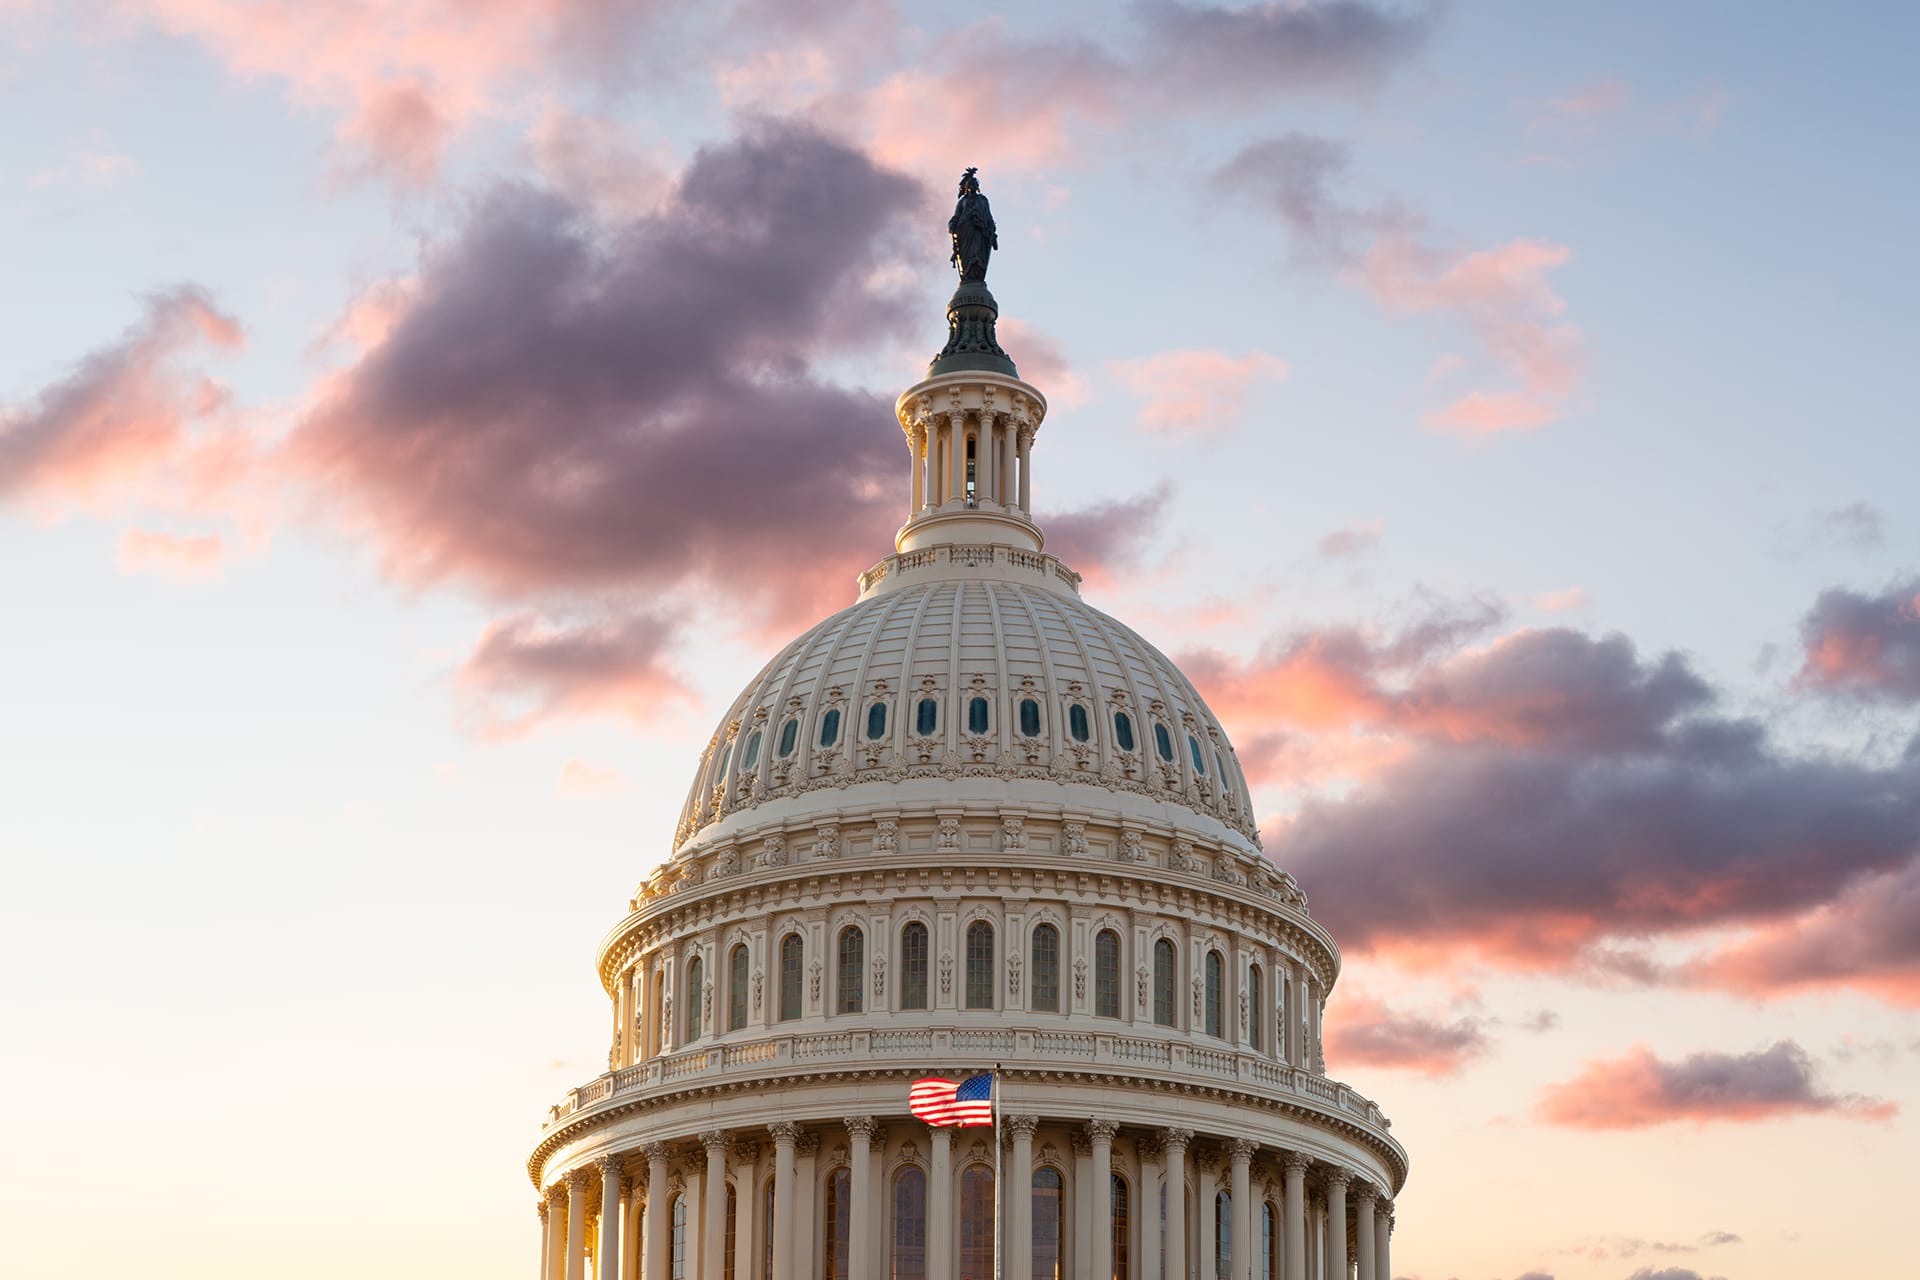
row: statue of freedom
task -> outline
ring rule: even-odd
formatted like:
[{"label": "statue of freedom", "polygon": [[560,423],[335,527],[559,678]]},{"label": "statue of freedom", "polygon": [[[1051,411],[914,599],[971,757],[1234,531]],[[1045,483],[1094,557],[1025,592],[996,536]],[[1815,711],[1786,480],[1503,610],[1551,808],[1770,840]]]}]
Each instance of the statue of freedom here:
[{"label": "statue of freedom", "polygon": [[968,167],[959,182],[959,195],[955,211],[948,224],[953,246],[952,262],[959,267],[961,282],[984,283],[991,251],[997,248],[997,231],[987,198],[981,193],[975,167]]}]

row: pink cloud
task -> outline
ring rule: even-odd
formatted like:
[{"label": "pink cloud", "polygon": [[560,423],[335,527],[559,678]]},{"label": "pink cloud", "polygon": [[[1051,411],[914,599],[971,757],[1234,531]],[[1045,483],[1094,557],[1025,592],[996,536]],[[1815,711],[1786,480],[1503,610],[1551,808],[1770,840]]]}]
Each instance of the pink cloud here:
[{"label": "pink cloud", "polygon": [[669,652],[676,633],[671,620],[639,614],[596,623],[558,626],[524,613],[489,624],[457,676],[473,727],[485,738],[517,737],[558,718],[610,715],[645,724],[691,704],[693,697],[670,664]]},{"label": "pink cloud", "polygon": [[218,535],[180,537],[132,528],[123,534],[118,545],[118,565],[122,572],[133,574],[149,573],[186,580],[203,579],[218,575],[223,559],[223,542]]},{"label": "pink cloud", "polygon": [[1545,104],[1546,110],[1556,117],[1584,120],[1615,114],[1629,106],[1634,96],[1630,83],[1616,77],[1607,77],[1587,83],[1561,96],[1549,99]]},{"label": "pink cloud", "polygon": [[1823,592],[1802,622],[1803,664],[1795,680],[1800,687],[1861,699],[1877,699],[1904,704],[1920,703],[1920,578],[1896,582],[1877,594],[1869,594],[1838,588]]},{"label": "pink cloud", "polygon": [[1636,1045],[1619,1059],[1589,1061],[1574,1078],[1544,1088],[1534,1114],[1547,1124],[1594,1130],[1630,1130],[1675,1123],[1704,1124],[1718,1122],[1755,1123],[1798,1115],[1831,1115],[1871,1121],[1889,1120],[1898,1109],[1884,1100],[1828,1092],[1819,1085],[1812,1061],[1803,1049],[1792,1041],[1780,1041],[1767,1049],[1743,1054],[1696,1053],[1678,1061],[1662,1061],[1645,1045]]},{"label": "pink cloud", "polygon": [[1320,556],[1331,559],[1349,558],[1377,550],[1383,536],[1384,521],[1375,521],[1347,525],[1323,535],[1316,545]]},{"label": "pink cloud", "polygon": [[1289,371],[1284,361],[1258,350],[1236,358],[1216,350],[1167,350],[1141,360],[1111,362],[1108,369],[1141,400],[1140,422],[1148,429],[1183,436],[1221,433],[1231,429],[1246,411],[1257,383],[1284,381]]},{"label": "pink cloud", "polygon": [[1575,610],[1585,607],[1588,602],[1587,592],[1581,587],[1570,587],[1536,594],[1528,601],[1534,608],[1548,612],[1561,612]]},{"label": "pink cloud", "polygon": [[997,327],[1002,346],[1016,362],[1024,378],[1039,388],[1054,408],[1077,407],[1085,402],[1088,392],[1086,378],[1073,368],[1057,340],[1027,322],[1015,317],[1000,320]]},{"label": "pink cloud", "polygon": [[561,795],[586,796],[607,794],[627,789],[627,778],[617,770],[599,767],[578,759],[567,759],[563,765],[556,788]]},{"label": "pink cloud", "polygon": [[1408,1071],[1430,1077],[1454,1076],[1492,1047],[1482,1019],[1471,1017],[1444,1018],[1393,1010],[1369,995],[1342,995],[1336,1016],[1328,1017],[1326,1051],[1330,1062]]}]

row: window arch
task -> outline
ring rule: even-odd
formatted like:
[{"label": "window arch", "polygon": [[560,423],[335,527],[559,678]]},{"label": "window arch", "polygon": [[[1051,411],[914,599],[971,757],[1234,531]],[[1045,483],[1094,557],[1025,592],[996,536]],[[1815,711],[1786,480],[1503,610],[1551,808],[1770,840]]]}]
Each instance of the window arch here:
[{"label": "window arch", "polygon": [[1059,1171],[1049,1166],[1042,1166],[1033,1172],[1031,1186],[1032,1280],[1065,1280],[1062,1251],[1062,1227],[1064,1192],[1063,1180]]},{"label": "window arch", "polygon": [[1060,1012],[1060,964],[1058,931],[1053,925],[1043,923],[1034,928],[1031,944],[1031,1005],[1035,1011]]},{"label": "window arch", "polygon": [[1094,987],[1096,1016],[1116,1018],[1120,1017],[1120,938],[1116,931],[1108,929],[1099,931],[1095,940],[1095,980]]},{"label": "window arch", "polygon": [[994,1239],[994,1176],[991,1166],[973,1163],[964,1170],[960,1180],[959,1267],[957,1273],[962,1280],[991,1276],[993,1271]]},{"label": "window arch", "polygon": [[670,1280],[688,1280],[686,1273],[687,1251],[687,1205],[685,1195],[675,1195],[671,1208],[670,1261]]},{"label": "window arch", "polygon": [[1171,763],[1174,759],[1174,750],[1171,736],[1165,724],[1156,721],[1153,726],[1156,752],[1163,761]]},{"label": "window arch", "polygon": [[899,1170],[894,1179],[892,1199],[892,1231],[891,1264],[887,1280],[925,1280],[927,1268],[927,1182],[925,1173],[918,1166],[908,1165]]},{"label": "window arch", "polygon": [[966,931],[965,1009],[992,1009],[994,1005],[994,928],[988,921],[974,921]]},{"label": "window arch", "polygon": [[1069,734],[1076,741],[1086,743],[1091,737],[1089,718],[1086,709],[1083,705],[1076,703],[1070,705],[1068,711]]},{"label": "window arch", "polygon": [[887,720],[887,705],[883,702],[874,702],[868,709],[866,720],[866,737],[870,740],[879,740],[885,736]]},{"label": "window arch", "polygon": [[1162,938],[1155,943],[1154,950],[1153,982],[1154,1002],[1153,1018],[1157,1025],[1171,1027],[1175,1025],[1175,1002],[1177,958],[1174,946],[1170,940]]},{"label": "window arch", "polygon": [[1247,979],[1248,987],[1248,1033],[1250,1047],[1257,1052],[1262,1050],[1264,1041],[1263,1034],[1264,1029],[1262,1020],[1263,994],[1262,972],[1259,965],[1255,964],[1249,967]]},{"label": "window arch", "polygon": [[822,717],[818,744],[823,748],[829,748],[836,745],[839,737],[841,724],[841,711],[836,708],[829,708]]},{"label": "window arch", "polygon": [[729,973],[728,1030],[733,1031],[741,1030],[747,1025],[750,952],[746,944],[738,943],[730,950]]},{"label": "window arch", "polygon": [[1115,712],[1113,719],[1116,744],[1122,752],[1133,752],[1137,747],[1132,719],[1125,711]]},{"label": "window arch", "polygon": [[1121,1174],[1115,1173],[1111,1175],[1110,1190],[1112,1280],[1126,1280],[1130,1275],[1129,1247],[1131,1234],[1129,1185]]},{"label": "window arch", "polygon": [[686,984],[685,1017],[686,1040],[690,1042],[699,1039],[703,1032],[702,1019],[704,966],[701,958],[696,956],[688,963]]},{"label": "window arch", "polygon": [[906,1010],[924,1010],[928,1008],[928,931],[925,923],[911,922],[903,926],[901,938],[901,1009]]},{"label": "window arch", "polygon": [[921,736],[931,736],[936,732],[938,725],[938,703],[936,699],[928,697],[919,700],[916,709],[916,733]]},{"label": "window arch", "polygon": [[780,955],[779,1017],[780,1021],[795,1020],[801,1017],[801,990],[804,944],[799,933],[790,933],[782,940]]},{"label": "window arch", "polygon": [[1230,1192],[1222,1191],[1216,1194],[1215,1209],[1215,1230],[1214,1235],[1215,1275],[1223,1280],[1231,1275],[1230,1266],[1232,1246],[1232,1204]]},{"label": "window arch", "polygon": [[762,732],[757,728],[748,738],[742,764],[744,770],[751,770],[756,765],[762,740]]},{"label": "window arch", "polygon": [[1220,951],[1208,950],[1205,960],[1205,1001],[1204,1006],[1206,1034],[1218,1038],[1223,1037],[1223,991],[1224,963]]},{"label": "window arch", "polygon": [[797,718],[790,718],[782,724],[778,748],[778,754],[784,758],[792,755],[797,745],[798,723]]},{"label": "window arch", "polygon": [[1041,722],[1039,702],[1031,697],[1021,700],[1018,708],[1019,728],[1021,735],[1031,738],[1040,736],[1041,731]]},{"label": "window arch", "polygon": [[839,934],[837,952],[837,991],[836,1012],[841,1014],[860,1013],[863,1007],[864,971],[864,934],[858,926],[846,926]]},{"label": "window arch", "polygon": [[850,1273],[850,1215],[851,1205],[850,1170],[846,1165],[832,1171],[827,1180],[823,1222],[823,1273],[826,1280],[848,1280]]},{"label": "window arch", "polygon": [[985,735],[989,728],[989,707],[986,697],[975,696],[968,701],[967,728],[969,733],[975,735]]}]

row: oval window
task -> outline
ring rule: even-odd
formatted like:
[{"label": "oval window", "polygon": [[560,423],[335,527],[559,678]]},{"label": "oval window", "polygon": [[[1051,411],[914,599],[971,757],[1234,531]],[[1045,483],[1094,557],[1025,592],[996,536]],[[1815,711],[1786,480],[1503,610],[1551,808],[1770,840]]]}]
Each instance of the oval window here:
[{"label": "oval window", "polygon": [[1078,704],[1069,706],[1069,733],[1076,741],[1085,742],[1090,739],[1090,727],[1087,713],[1084,707]]},{"label": "oval window", "polygon": [[926,698],[919,701],[916,711],[916,732],[922,736],[932,735],[936,731],[938,715],[938,705],[936,699]]},{"label": "oval window", "polygon": [[1156,750],[1162,761],[1170,762],[1174,761],[1174,750],[1170,733],[1164,724],[1157,722],[1153,725]]},{"label": "oval window", "polygon": [[968,708],[968,732],[975,735],[986,734],[988,727],[988,704],[986,698],[976,697],[970,700]]},{"label": "oval window", "polygon": [[758,729],[749,736],[743,760],[743,770],[751,770],[757,762],[761,741],[761,733]]},{"label": "oval window", "polygon": [[1123,712],[1117,712],[1114,717],[1114,727],[1116,743],[1123,752],[1131,752],[1135,750],[1136,744],[1133,726],[1130,716]]},{"label": "oval window", "polygon": [[1190,734],[1188,738],[1190,755],[1196,774],[1202,776],[1206,775],[1206,768],[1201,749],[1195,737]]},{"label": "oval window", "polygon": [[798,719],[789,719],[783,724],[779,741],[778,752],[781,757],[791,756],[797,744]]},{"label": "oval window", "polygon": [[820,745],[825,748],[836,745],[840,730],[841,713],[837,708],[828,710],[822,718],[820,734]]},{"label": "oval window", "polygon": [[1021,734],[1028,737],[1037,737],[1041,732],[1039,704],[1033,699],[1023,699],[1019,706],[1019,725]]},{"label": "oval window", "polygon": [[866,735],[869,740],[876,740],[882,738],[886,731],[887,708],[885,703],[874,703],[867,714]]}]

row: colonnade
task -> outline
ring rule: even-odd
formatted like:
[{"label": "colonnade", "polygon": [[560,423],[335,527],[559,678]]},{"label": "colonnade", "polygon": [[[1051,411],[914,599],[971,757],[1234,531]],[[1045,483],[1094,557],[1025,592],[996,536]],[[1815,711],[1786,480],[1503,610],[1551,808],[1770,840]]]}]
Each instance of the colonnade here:
[{"label": "colonnade", "polygon": [[[914,1120],[860,1115],[814,1128],[787,1121],[752,1130],[708,1130],[693,1143],[652,1142],[569,1171],[540,1202],[540,1280],[979,1280],[962,1273],[956,1174],[982,1163],[983,1129],[930,1128]],[[1030,1113],[1002,1116],[1004,1190],[1001,1239],[1004,1280],[1055,1280],[1035,1273],[1034,1175],[1041,1167],[1070,1171],[1071,1205],[1056,1203],[1057,1219],[1038,1256],[1055,1258],[1062,1276],[1124,1280],[1391,1280],[1392,1202],[1352,1170],[1240,1136],[1198,1136],[1188,1128],[1133,1129],[1107,1118],[1065,1123]],[[909,1163],[926,1173],[919,1229],[902,1227],[888,1184]],[[1074,1156],[1068,1165],[1048,1141],[1043,1159],[1035,1151],[1035,1135],[1068,1138]],[[843,1228],[827,1185],[843,1187]],[[1124,1203],[1114,1195],[1116,1173],[1131,1188]],[[1116,1162],[1115,1140],[1126,1142],[1130,1158]],[[846,1233],[838,1248],[823,1245],[837,1229]],[[1223,1203],[1232,1218],[1215,1221]]]},{"label": "colonnade", "polygon": [[1030,449],[1036,432],[1032,423],[1010,412],[989,408],[971,413],[959,409],[917,417],[909,427],[911,515],[951,506],[968,506],[968,445],[973,446],[974,480],[973,505],[1015,509],[1031,517]]}]

